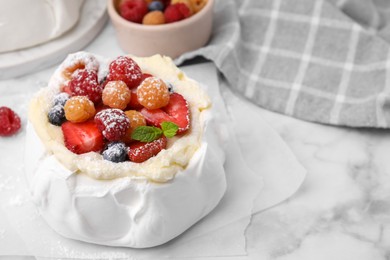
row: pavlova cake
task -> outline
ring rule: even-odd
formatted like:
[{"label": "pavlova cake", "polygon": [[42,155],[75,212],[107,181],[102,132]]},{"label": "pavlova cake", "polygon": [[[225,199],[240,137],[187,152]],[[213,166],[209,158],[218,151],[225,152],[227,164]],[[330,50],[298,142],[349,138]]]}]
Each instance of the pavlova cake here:
[{"label": "pavlova cake", "polygon": [[203,89],[175,66],[170,58],[157,55],[146,58],[123,56],[108,60],[86,52],[79,52],[68,56],[55,72],[46,88],[37,93],[30,104],[26,146],[26,174],[33,199],[42,216],[55,231],[68,238],[105,245],[144,248],[162,244],[178,236],[213,210],[224,195],[226,188],[224,168],[223,125],[214,115],[212,102]]}]

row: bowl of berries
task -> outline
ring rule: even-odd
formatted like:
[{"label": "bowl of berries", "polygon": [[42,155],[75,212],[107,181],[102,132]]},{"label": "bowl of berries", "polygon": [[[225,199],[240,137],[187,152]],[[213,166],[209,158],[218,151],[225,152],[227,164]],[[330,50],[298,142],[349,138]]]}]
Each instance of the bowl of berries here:
[{"label": "bowl of berries", "polygon": [[169,56],[174,59],[186,52],[198,49],[206,44],[209,40],[212,32],[213,14],[213,8],[214,0],[108,0],[108,12],[112,23],[115,29],[118,42],[120,46],[125,52],[138,56],[150,56],[155,54],[159,54]]}]

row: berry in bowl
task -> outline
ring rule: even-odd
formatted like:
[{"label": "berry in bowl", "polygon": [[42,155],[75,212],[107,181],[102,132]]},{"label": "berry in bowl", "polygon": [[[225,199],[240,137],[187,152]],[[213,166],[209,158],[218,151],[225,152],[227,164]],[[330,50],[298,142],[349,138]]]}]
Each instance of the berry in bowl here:
[{"label": "berry in bowl", "polygon": [[213,14],[213,8],[214,0],[156,0],[152,1],[148,0],[108,0],[108,12],[116,31],[116,35],[120,46],[125,52],[140,56],[150,56],[156,54],[166,55],[175,58],[186,52],[197,49],[205,45],[210,38],[212,32]]}]

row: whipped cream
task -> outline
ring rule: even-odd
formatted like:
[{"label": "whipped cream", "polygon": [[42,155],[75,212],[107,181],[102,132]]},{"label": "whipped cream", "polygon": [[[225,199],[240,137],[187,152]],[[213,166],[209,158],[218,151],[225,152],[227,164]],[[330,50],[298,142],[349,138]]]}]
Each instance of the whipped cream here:
[{"label": "whipped cream", "polygon": [[73,27],[79,19],[80,11],[84,0],[32,0],[0,0],[0,34],[3,39],[0,43],[0,52],[5,52],[12,51],[37,45],[43,43],[60,36]]},{"label": "whipped cream", "polygon": [[[182,233],[214,209],[226,191],[226,183],[223,165],[225,160],[223,143],[226,132],[223,123],[216,117],[208,97],[195,82],[189,79],[175,67],[170,59],[159,56],[148,58],[134,58],[144,72],[150,73],[172,84],[175,90],[183,95],[190,104],[192,131],[182,137],[172,140],[169,147],[145,165],[156,172],[152,175],[141,173],[132,174],[134,163],[127,163],[128,175],[113,175],[103,180],[99,179],[106,169],[112,174],[112,170],[95,152],[85,156],[73,155],[61,162],[61,156],[70,156],[63,151],[64,146],[61,142],[61,133],[53,130],[51,124],[42,124],[42,115],[50,104],[49,100],[65,80],[60,74],[67,65],[63,63],[53,76],[48,88],[39,93],[32,103],[29,123],[27,128],[25,166],[27,178],[33,199],[42,216],[55,231],[68,238],[105,245],[141,248],[156,246],[165,243]],[[98,57],[99,71],[104,71],[108,65]],[[75,164],[67,164],[68,160],[76,160]],[[87,56],[85,53],[77,53],[79,57]],[[163,174],[159,176],[159,167]],[[164,165],[168,165],[168,172]]]}]

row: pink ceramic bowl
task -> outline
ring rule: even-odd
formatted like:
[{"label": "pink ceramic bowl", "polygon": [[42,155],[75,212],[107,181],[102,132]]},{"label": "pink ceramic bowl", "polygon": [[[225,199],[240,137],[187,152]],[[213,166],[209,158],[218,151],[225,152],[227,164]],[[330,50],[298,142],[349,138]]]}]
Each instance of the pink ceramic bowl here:
[{"label": "pink ceramic bowl", "polygon": [[125,52],[138,56],[150,56],[156,54],[167,55],[174,59],[184,53],[190,51],[197,49],[205,45],[208,41],[211,35],[213,18],[213,8],[214,0],[209,0],[202,10],[190,17],[180,21],[167,24],[157,25],[143,25],[127,21],[118,14],[117,7],[120,0],[108,0],[108,12],[116,31],[116,35],[120,46]]}]

